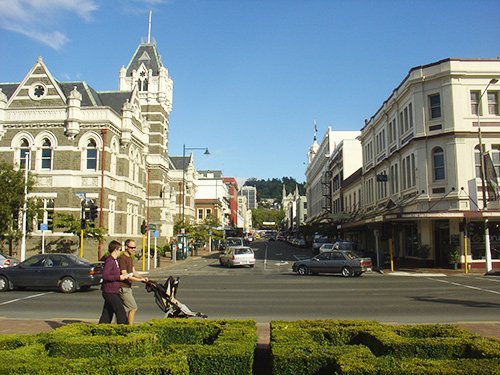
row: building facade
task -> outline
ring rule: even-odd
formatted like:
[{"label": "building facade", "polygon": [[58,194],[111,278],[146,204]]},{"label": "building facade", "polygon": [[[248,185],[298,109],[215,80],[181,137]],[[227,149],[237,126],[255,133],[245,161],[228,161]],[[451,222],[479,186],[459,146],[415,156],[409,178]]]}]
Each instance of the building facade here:
[{"label": "building facade", "polygon": [[[163,236],[172,233],[173,219],[172,205],[177,196],[170,186],[168,151],[169,115],[172,109],[173,83],[161,61],[155,43],[141,43],[126,66],[119,70],[119,91],[98,92],[84,81],[62,82],[54,78],[40,57],[20,83],[0,83],[0,161],[23,165],[27,157],[29,170],[36,173],[38,181],[34,195],[42,199],[44,211],[40,223],[34,223],[36,229],[42,223],[48,224],[46,250],[76,249],[79,239],[52,227],[54,213],[72,214],[79,219],[81,215],[81,200],[92,199],[100,209],[99,225],[106,227],[112,239],[139,238],[141,222],[156,223]],[[35,230],[26,251],[39,251],[41,232]],[[95,243],[87,240],[84,255],[90,259],[96,258]]]},{"label": "building facade", "polygon": [[[345,213],[352,217],[336,221],[343,236],[357,238],[367,252],[379,253],[378,262],[382,262],[392,247],[394,259],[425,261],[428,265],[443,266],[450,264],[450,255],[458,252],[460,265],[474,268],[485,267],[487,243],[491,243],[492,267],[499,267],[500,219],[497,176],[500,171],[500,116],[499,105],[500,85],[496,86],[496,80],[500,79],[500,59],[447,59],[438,62],[413,68],[361,130],[362,168],[346,178],[342,184]],[[483,149],[485,168],[483,173],[481,159],[481,144]],[[485,223],[489,224],[489,242],[486,229]]]}]

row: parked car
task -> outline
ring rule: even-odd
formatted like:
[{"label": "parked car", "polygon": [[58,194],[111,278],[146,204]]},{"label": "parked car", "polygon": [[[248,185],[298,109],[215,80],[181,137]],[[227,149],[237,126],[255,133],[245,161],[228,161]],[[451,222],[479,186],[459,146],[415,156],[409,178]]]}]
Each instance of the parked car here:
[{"label": "parked car", "polygon": [[357,243],[348,241],[336,241],[333,248],[334,250],[351,251],[361,257],[363,256],[363,252],[358,249],[358,247]]},{"label": "parked car", "polygon": [[60,254],[52,253],[50,254],[41,254],[33,256],[15,266],[0,269],[0,292],[6,291],[12,288],[57,288],[64,293],[70,293],[80,289],[84,290],[96,285],[100,284],[102,277],[102,264],[94,264],[82,258],[69,254]]},{"label": "parked car", "polygon": [[19,264],[19,260],[16,259],[2,254],[0,252],[0,268],[14,266],[18,264]]},{"label": "parked car", "polygon": [[327,236],[316,234],[314,237],[312,246],[312,250],[313,254],[318,254],[319,252],[319,248],[325,243],[329,243],[329,241],[328,236]]},{"label": "parked car", "polygon": [[221,250],[224,251],[227,247],[234,246],[244,246],[244,243],[243,238],[239,237],[228,237],[221,245]]},{"label": "parked car", "polygon": [[250,247],[244,246],[232,246],[227,248],[224,252],[220,254],[219,258],[219,262],[221,266],[225,266],[229,268],[236,266],[245,266],[254,267],[255,263],[255,255],[253,251]]},{"label": "parked car", "polygon": [[325,243],[319,247],[319,253],[326,251],[330,251],[334,250],[334,243]]},{"label": "parked car", "polygon": [[312,258],[298,261],[293,264],[292,270],[300,275],[316,274],[323,273],[339,273],[346,277],[355,276],[359,276],[364,272],[372,270],[372,263],[371,258],[361,258],[351,251],[325,251]]}]

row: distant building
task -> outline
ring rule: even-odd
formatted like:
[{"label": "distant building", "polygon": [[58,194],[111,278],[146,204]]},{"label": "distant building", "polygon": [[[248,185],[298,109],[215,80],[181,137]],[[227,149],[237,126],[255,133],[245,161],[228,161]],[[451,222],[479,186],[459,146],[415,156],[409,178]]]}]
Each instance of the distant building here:
[{"label": "distant building", "polygon": [[247,201],[247,207],[250,209],[254,209],[258,208],[257,205],[257,191],[256,187],[250,186],[242,186],[239,191],[239,195],[244,196],[246,197]]}]

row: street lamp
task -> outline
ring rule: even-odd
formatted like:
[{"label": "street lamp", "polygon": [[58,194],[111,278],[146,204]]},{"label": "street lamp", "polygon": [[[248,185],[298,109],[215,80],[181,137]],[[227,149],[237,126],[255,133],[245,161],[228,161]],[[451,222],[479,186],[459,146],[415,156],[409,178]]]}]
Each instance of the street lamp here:
[{"label": "street lamp", "polygon": [[[483,217],[486,210],[487,210],[487,200],[486,193],[485,174],[484,149],[482,141],[481,126],[480,127],[481,100],[483,96],[487,91],[490,85],[495,84],[500,80],[494,78],[490,80],[490,81],[483,92],[482,91],[478,101],[477,115],[478,129],[478,133],[480,153],[481,180],[482,186],[483,210]],[[492,269],[492,263],[490,243],[489,229],[488,224],[488,219],[486,215],[484,218],[485,244],[485,253],[486,273],[490,272]]]},{"label": "street lamp", "polygon": [[182,171],[182,228],[186,227],[185,226],[184,219],[185,221],[185,151],[188,150],[205,150],[204,155],[210,155],[209,149],[205,147],[203,148],[187,148],[184,143],[183,148]]}]

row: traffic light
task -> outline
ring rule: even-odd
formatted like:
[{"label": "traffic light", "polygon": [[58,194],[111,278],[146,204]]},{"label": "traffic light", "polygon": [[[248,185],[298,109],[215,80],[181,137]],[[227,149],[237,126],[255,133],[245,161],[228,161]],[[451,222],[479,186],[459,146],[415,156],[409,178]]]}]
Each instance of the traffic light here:
[{"label": "traffic light", "polygon": [[465,232],[466,226],[466,221],[464,218],[463,220],[459,222],[459,231],[461,232]]},{"label": "traffic light", "polygon": [[94,222],[98,215],[97,210],[98,212],[98,208],[93,201],[90,201],[89,204],[89,212],[90,220]]},{"label": "traffic light", "polygon": [[141,232],[143,235],[146,234],[147,230],[146,222],[144,220],[141,225],[141,229],[140,227]]}]

